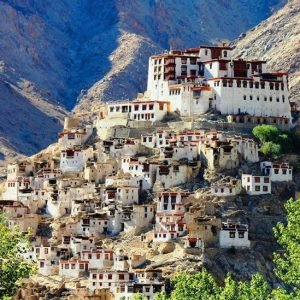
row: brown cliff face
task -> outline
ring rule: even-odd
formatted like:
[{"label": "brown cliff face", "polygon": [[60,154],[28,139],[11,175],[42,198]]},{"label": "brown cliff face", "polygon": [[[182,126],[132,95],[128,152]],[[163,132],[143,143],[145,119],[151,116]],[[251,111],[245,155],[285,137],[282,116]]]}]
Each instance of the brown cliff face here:
[{"label": "brown cliff face", "polygon": [[289,80],[291,95],[291,99],[298,100],[299,102],[300,92],[300,1],[296,0],[292,0],[268,19],[246,33],[245,36],[236,41],[236,54],[241,53],[241,56],[245,58],[255,59],[255,58],[267,60],[269,70],[280,71],[288,71],[290,74]]}]

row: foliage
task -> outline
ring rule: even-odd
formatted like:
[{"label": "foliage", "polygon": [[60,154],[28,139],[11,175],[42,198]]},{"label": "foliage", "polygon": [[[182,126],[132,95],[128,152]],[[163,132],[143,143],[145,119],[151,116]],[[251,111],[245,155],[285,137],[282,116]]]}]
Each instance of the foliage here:
[{"label": "foliage", "polygon": [[254,127],[254,128],[252,132],[255,137],[259,139],[261,143],[267,142],[270,141],[276,142],[277,141],[277,137],[279,136],[281,132],[277,127],[270,125],[261,125]]},{"label": "foliage", "polygon": [[15,291],[18,286],[20,279],[27,277],[32,274],[35,268],[32,263],[24,259],[21,255],[26,249],[28,245],[28,239],[26,236],[22,235],[18,228],[10,229],[7,224],[7,219],[0,213],[0,288],[0,299],[11,296]]},{"label": "foliage", "polygon": [[278,159],[281,153],[295,153],[299,152],[300,141],[298,136],[292,131],[283,131],[274,126],[270,125],[259,125],[254,128],[252,132],[255,137],[260,140],[261,146],[261,151],[265,156],[269,158]]},{"label": "foliage", "polygon": [[277,276],[284,282],[290,286],[298,295],[300,298],[300,199],[296,200],[290,199],[285,205],[287,213],[287,224],[279,223],[277,225],[274,229],[274,233],[276,237],[278,242],[282,247],[285,251],[282,253],[274,253],[274,261],[277,267],[275,271]]},{"label": "foliage", "polygon": [[203,299],[204,300],[215,299],[219,292],[219,289],[214,279],[207,271],[204,270],[194,275],[185,273],[175,276],[172,281],[172,285],[175,287],[171,295],[171,300],[179,300],[186,299],[195,300],[199,300]]},{"label": "foliage", "polygon": [[169,297],[165,293],[161,293],[156,296],[155,300],[181,300],[185,299],[196,300],[246,300],[265,300],[269,298],[271,294],[271,291],[267,283],[260,274],[255,274],[249,282],[246,281],[236,282],[229,274],[226,279],[224,287],[219,287],[212,276],[206,271],[204,270],[199,273],[192,275],[184,273],[176,276],[172,281],[174,289]]},{"label": "foliage", "polygon": [[265,157],[267,157],[273,159],[278,159],[280,157],[281,153],[281,146],[278,144],[271,142],[266,142],[262,144],[261,151]]}]

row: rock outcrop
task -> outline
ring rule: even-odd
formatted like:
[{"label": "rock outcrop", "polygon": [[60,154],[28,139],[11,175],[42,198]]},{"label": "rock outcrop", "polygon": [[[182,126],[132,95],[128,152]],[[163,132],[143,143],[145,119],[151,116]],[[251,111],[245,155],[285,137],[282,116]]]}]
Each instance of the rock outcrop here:
[{"label": "rock outcrop", "polygon": [[251,30],[241,35],[240,39],[236,40],[236,54],[242,57],[251,59],[256,58],[267,60],[269,68],[275,71],[285,72],[289,72],[290,76],[289,85],[290,83],[291,99],[299,101],[300,91],[300,16],[300,2],[297,0],[290,0],[285,6],[269,18]]}]

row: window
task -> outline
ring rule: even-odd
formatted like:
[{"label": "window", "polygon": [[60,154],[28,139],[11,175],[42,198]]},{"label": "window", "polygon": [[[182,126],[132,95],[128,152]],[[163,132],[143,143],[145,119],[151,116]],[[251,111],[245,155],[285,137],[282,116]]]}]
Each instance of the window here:
[{"label": "window", "polygon": [[139,110],[139,105],[134,105],[134,110],[137,111]]},{"label": "window", "polygon": [[222,83],[223,83],[223,87],[227,87],[227,80],[223,80]]},{"label": "window", "polygon": [[258,89],[259,87],[259,82],[255,82],[255,88]]},{"label": "window", "polygon": [[273,90],[274,89],[274,85],[271,81],[270,85],[270,89]]},{"label": "window", "polygon": [[239,238],[244,238],[244,232],[239,232],[238,235]]},{"label": "window", "polygon": [[283,169],[282,172],[283,175],[286,175],[287,174],[287,170],[285,169]]},{"label": "window", "polygon": [[267,101],[267,97],[264,97],[264,101]]},{"label": "window", "polygon": [[269,97],[270,102],[272,102],[272,97]]},{"label": "window", "polygon": [[108,279],[111,280],[112,278],[112,274],[108,274]]},{"label": "window", "polygon": [[147,105],[142,105],[142,110],[146,110],[147,109]]},{"label": "window", "polygon": [[119,280],[124,280],[125,278],[124,274],[119,274]]},{"label": "window", "polygon": [[260,99],[259,95],[258,97],[257,95],[257,101],[261,100]]},{"label": "window", "polygon": [[269,178],[267,177],[264,178],[264,183],[269,183]]},{"label": "window", "polygon": [[265,89],[265,82],[261,82],[261,89]]},{"label": "window", "polygon": [[114,107],[110,107],[110,112],[113,112],[114,111]]},{"label": "window", "polygon": [[274,173],[277,174],[279,174],[279,169],[274,169]]},{"label": "window", "polygon": [[229,237],[231,238],[235,238],[235,232],[229,232]]},{"label": "window", "polygon": [[277,103],[278,102],[280,101],[278,96],[276,99]]},{"label": "window", "polygon": [[65,269],[69,269],[69,264],[65,264]]},{"label": "window", "polygon": [[268,192],[268,186],[263,186],[263,190],[264,192]]},{"label": "window", "polygon": [[254,178],[256,183],[260,183],[260,177],[256,177]]},{"label": "window", "polygon": [[243,81],[243,88],[247,88],[247,81]]},{"label": "window", "polygon": [[282,102],[285,102],[285,97],[286,96],[282,95]]},{"label": "window", "polygon": [[84,264],[80,264],[80,269],[83,270],[84,268]]},{"label": "window", "polygon": [[224,57],[227,57],[227,51],[225,49],[224,53]]},{"label": "window", "polygon": [[255,191],[260,191],[260,186],[255,186]]},{"label": "window", "polygon": [[164,105],[165,104],[161,103],[159,105],[159,110],[163,111],[162,110],[164,109]]},{"label": "window", "polygon": [[253,82],[251,80],[249,83],[249,87],[252,88],[253,88]]},{"label": "window", "polygon": [[154,107],[153,104],[150,104],[149,106],[149,110],[153,110]]},{"label": "window", "polygon": [[253,100],[253,96],[251,94],[250,96],[250,100]]},{"label": "window", "polygon": [[71,269],[75,270],[73,269],[75,269],[75,264],[71,264]]}]

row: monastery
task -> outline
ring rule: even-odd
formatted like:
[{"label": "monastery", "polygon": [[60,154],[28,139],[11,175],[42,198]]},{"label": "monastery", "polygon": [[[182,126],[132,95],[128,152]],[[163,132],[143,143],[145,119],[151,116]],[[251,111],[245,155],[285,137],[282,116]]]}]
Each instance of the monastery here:
[{"label": "monastery", "polygon": [[[150,300],[154,299],[155,294],[167,288],[170,274],[166,274],[146,251],[156,252],[161,249],[161,256],[170,252],[169,247],[175,243],[177,251],[202,258],[208,249],[252,249],[252,239],[250,227],[245,218],[226,219],[215,215],[216,206],[212,199],[234,199],[241,195],[251,198],[272,193],[272,185],[281,182],[290,182],[293,178],[293,170],[289,163],[284,161],[261,161],[259,154],[259,144],[247,133],[240,133],[213,128],[204,128],[192,119],[209,113],[225,118],[227,123],[237,123],[246,128],[268,123],[284,128],[292,126],[291,110],[289,102],[287,73],[267,73],[265,61],[245,61],[232,58],[232,48],[223,45],[219,47],[203,46],[182,51],[170,51],[150,57],[149,64],[147,91],[132,101],[118,101],[105,103],[92,123],[85,123],[76,116],[66,118],[63,130],[59,134],[57,143],[37,155],[8,165],[5,190],[0,201],[0,210],[7,215],[9,227],[18,226],[22,232],[30,234],[30,248],[23,258],[34,260],[39,274],[67,281],[77,280],[81,286],[90,291],[100,290],[104,299],[129,299],[138,293]],[[118,248],[124,237],[131,237],[140,247]],[[219,174],[214,181],[206,180],[207,174]],[[252,166],[244,172],[243,165]]]}]

